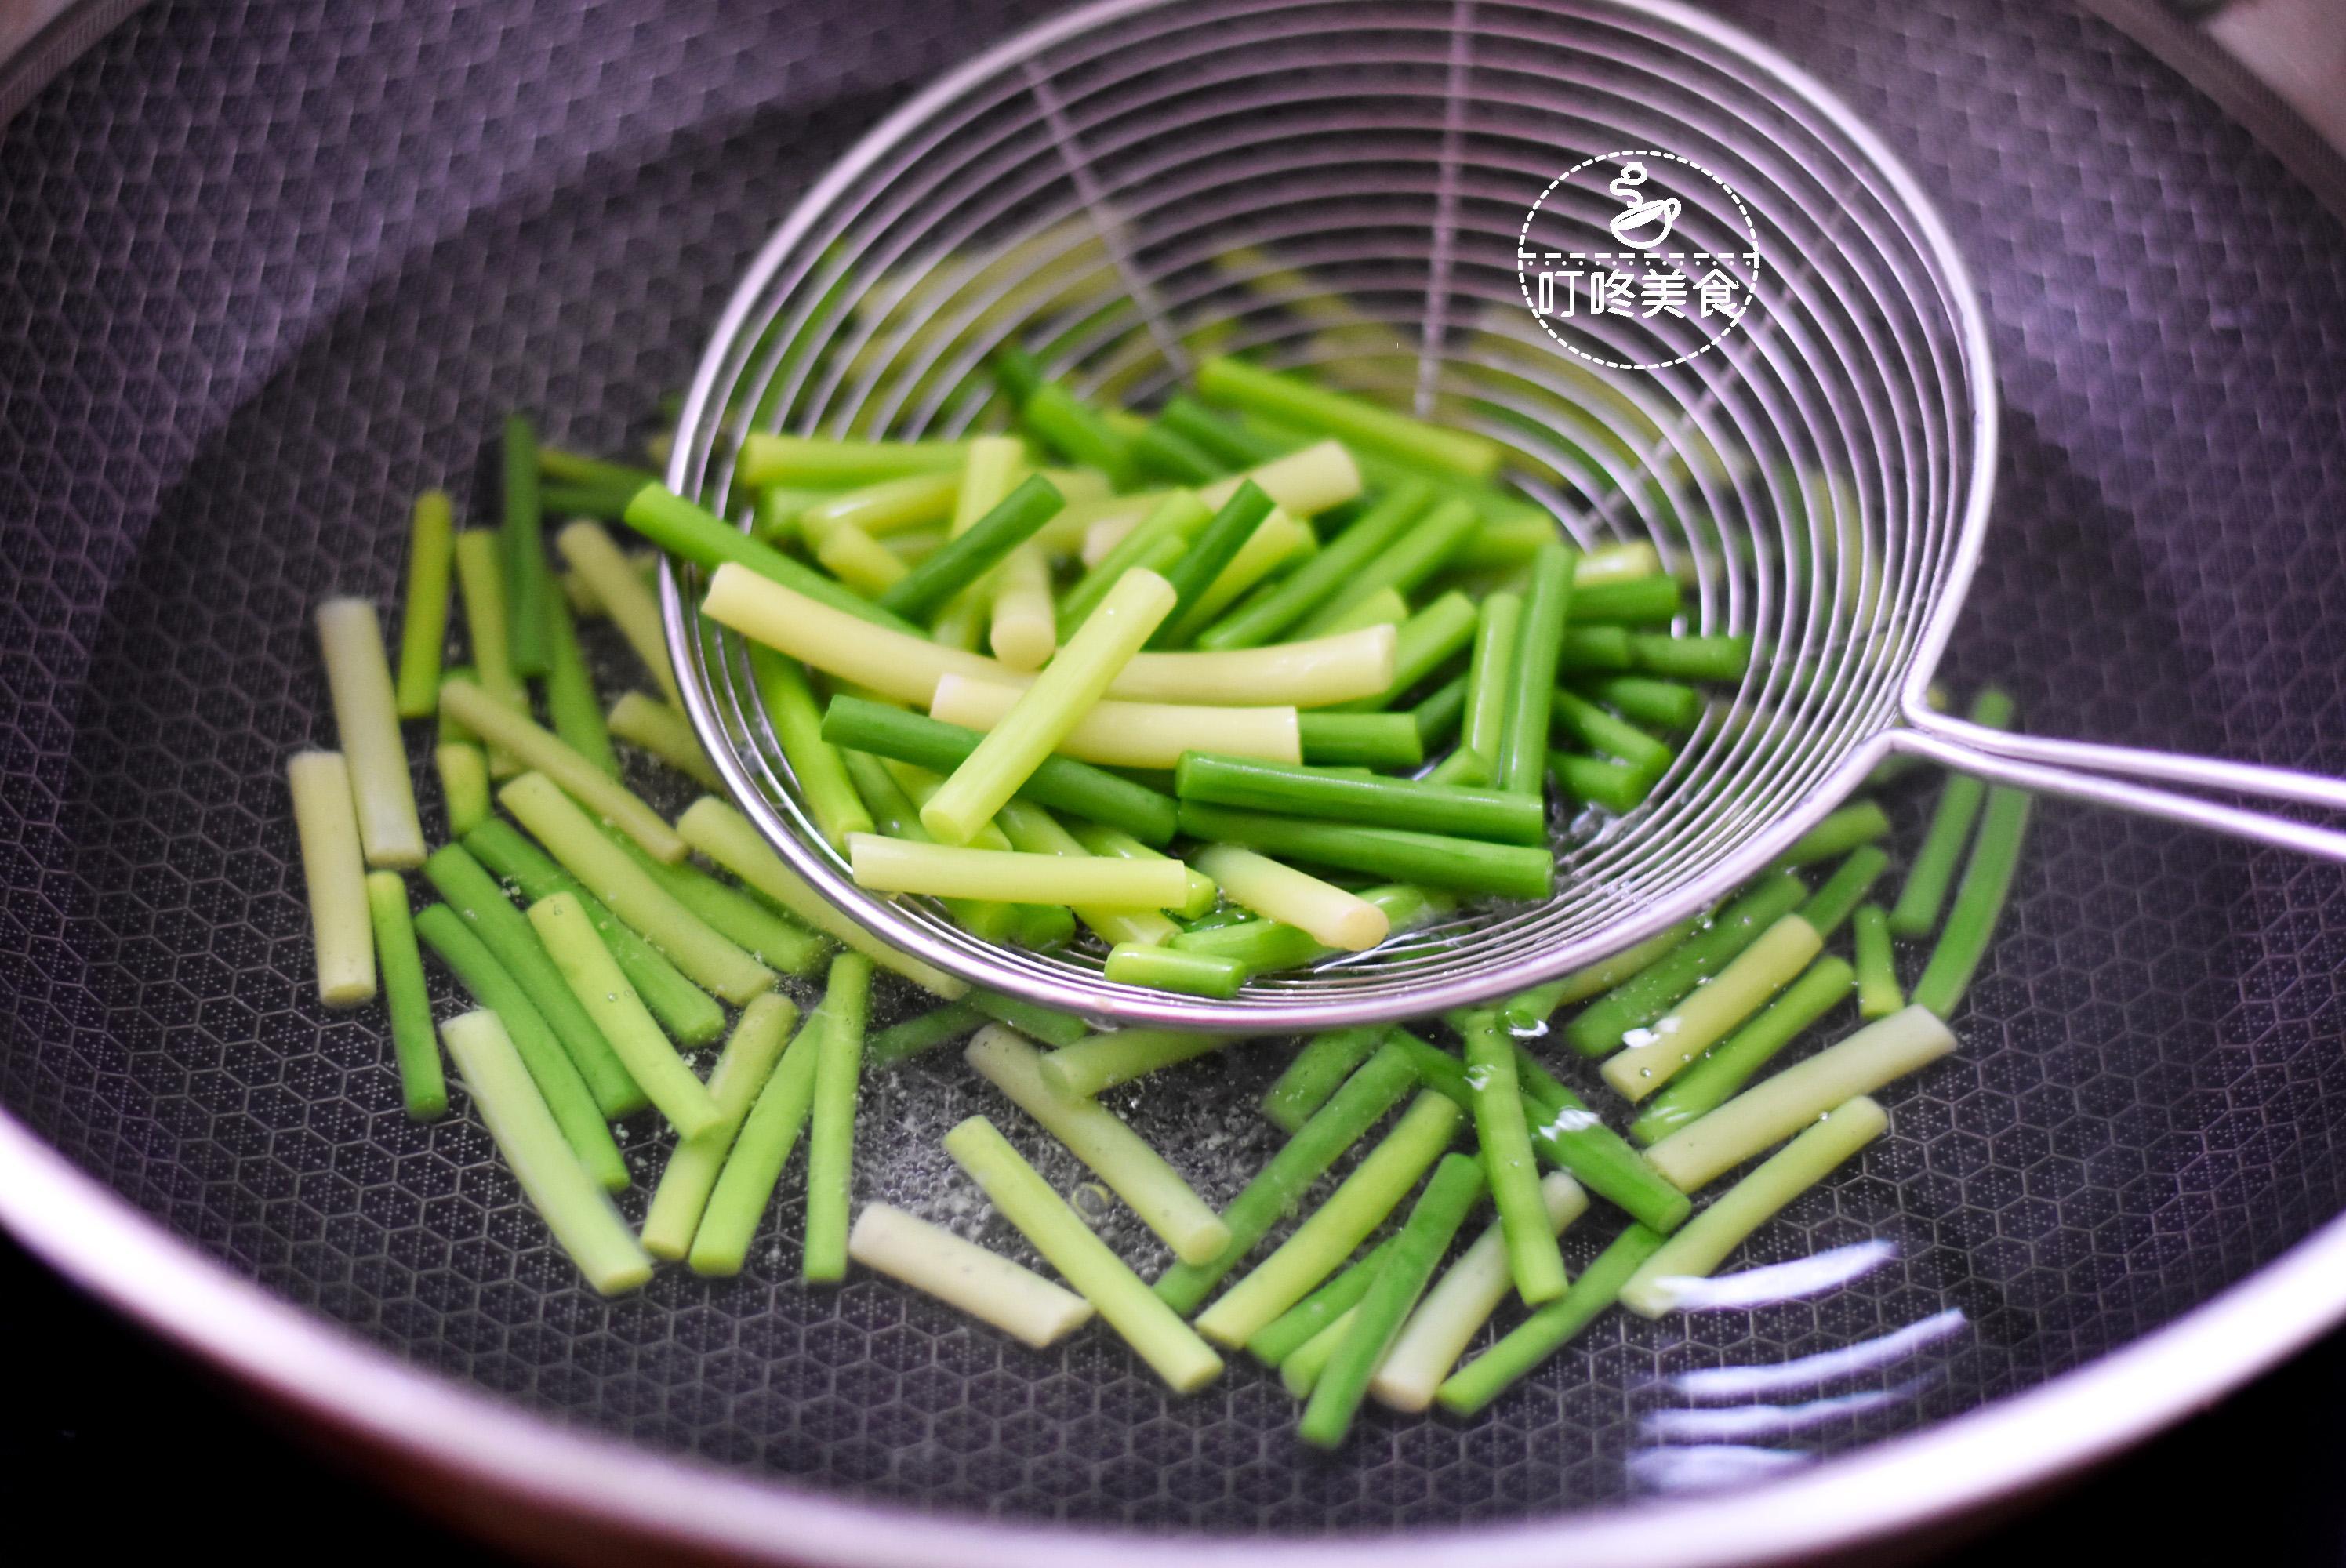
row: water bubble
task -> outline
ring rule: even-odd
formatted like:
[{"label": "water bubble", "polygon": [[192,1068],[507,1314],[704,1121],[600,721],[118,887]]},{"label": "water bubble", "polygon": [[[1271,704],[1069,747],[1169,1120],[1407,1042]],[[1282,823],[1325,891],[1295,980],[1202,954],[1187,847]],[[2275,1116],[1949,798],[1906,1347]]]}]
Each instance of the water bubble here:
[{"label": "water bubble", "polygon": [[1602,1119],[1594,1112],[1584,1107],[1560,1106],[1543,1130],[1546,1135],[1556,1136],[1586,1131],[1602,1125]]}]

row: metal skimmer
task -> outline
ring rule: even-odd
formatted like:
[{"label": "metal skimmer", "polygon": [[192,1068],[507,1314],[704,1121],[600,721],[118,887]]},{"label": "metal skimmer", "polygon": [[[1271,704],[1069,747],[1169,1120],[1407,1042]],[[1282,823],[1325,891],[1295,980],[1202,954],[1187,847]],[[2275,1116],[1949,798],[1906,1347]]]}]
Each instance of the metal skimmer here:
[{"label": "metal skimmer", "polygon": [[[729,495],[735,448],[752,427],[833,434],[957,434],[996,414],[984,355],[1020,341],[1079,390],[1144,407],[1180,382],[1199,352],[1247,351],[1503,441],[1522,483],[1580,543],[1647,537],[1692,585],[1690,628],[1753,634],[1763,652],[1738,693],[1716,704],[1648,804],[1627,818],[1562,824],[1558,894],[1545,905],[1499,907],[1306,974],[1262,978],[1226,1003],[1108,984],[1094,954],[1041,955],[976,941],[931,907],[861,893],[803,813],[734,636],[699,621],[695,574],[669,580],[668,608],[691,713],[737,797],[797,869],[884,939],[967,979],[1097,1018],[1260,1032],[1331,1027],[1468,1003],[1532,985],[1691,915],[1760,870],[1893,751],[1907,750],[1994,778],[2346,860],[2346,834],[2127,782],[2125,776],[2346,809],[2346,783],[2278,769],[1991,732],[1933,712],[1924,697],[1987,531],[1999,409],[1982,310],[1943,225],[1890,152],[1821,86],[1758,42],[1666,3],[1336,6],[1321,0],[1114,0],[1025,34],[952,75],[875,129],[820,183],[759,257],[731,303],[685,405],[670,483],[741,513],[747,497]],[[1585,360],[1552,342],[1533,311],[1518,256],[1567,253],[1603,231],[1602,190],[1566,188],[1525,217],[1560,172],[1619,151],[1648,153],[1649,191],[1681,202],[1677,235],[1693,249],[1752,252],[1757,305],[1716,345],[1693,311],[1552,321]]]}]

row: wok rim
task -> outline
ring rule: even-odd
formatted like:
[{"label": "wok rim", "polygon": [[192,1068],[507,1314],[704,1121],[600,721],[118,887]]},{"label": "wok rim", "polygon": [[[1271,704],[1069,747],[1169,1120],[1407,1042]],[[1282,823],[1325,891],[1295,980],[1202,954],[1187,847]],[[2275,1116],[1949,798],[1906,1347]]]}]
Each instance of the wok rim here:
[{"label": "wok rim", "polygon": [[999,1522],[847,1497],[648,1449],[615,1436],[575,1431],[438,1372],[408,1364],[330,1319],[278,1297],[175,1235],[51,1148],[11,1113],[0,1110],[0,1225],[66,1278],[168,1342],[328,1428],[484,1486],[499,1497],[622,1535],[744,1562],[841,1568],[903,1568],[949,1561],[971,1568],[1092,1568],[1110,1557],[1147,1568],[1190,1568],[1201,1545],[1266,1568],[1544,1568],[1566,1559],[1588,1568],[1715,1568],[1807,1559],[1919,1531],[2043,1489],[2114,1456],[2280,1362],[2346,1317],[2346,1216],[2338,1216],[2245,1278],[2151,1332],[2022,1393],[1750,1487],[1711,1494],[1603,1506],[1549,1519],[1280,1537]]}]

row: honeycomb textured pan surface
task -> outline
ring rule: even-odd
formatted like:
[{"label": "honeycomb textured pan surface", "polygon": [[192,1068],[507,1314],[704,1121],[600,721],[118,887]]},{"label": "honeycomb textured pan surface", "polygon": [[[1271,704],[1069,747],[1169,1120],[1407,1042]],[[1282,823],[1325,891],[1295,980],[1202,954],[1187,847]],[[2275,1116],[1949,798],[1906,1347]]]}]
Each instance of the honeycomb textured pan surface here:
[{"label": "honeycomb textured pan surface", "polygon": [[[683,385],[736,276],[797,195],[878,117],[1038,7],[860,2],[413,5],[156,4],[98,45],[0,134],[0,1103],[138,1207],[232,1268],[408,1359],[592,1429],[843,1493],[1011,1518],[1272,1531],[1535,1517],[1627,1496],[1631,1452],[1656,1441],[1657,1375],[1837,1349],[1958,1307],[1965,1329],[1857,1388],[1885,1392],[1778,1445],[1826,1453],[2038,1383],[2152,1329],[2249,1272],[2346,1204],[2346,1073],[2339,1067],[2346,896],[2337,871],[2057,803],[2042,806],[2008,923],[1957,1022],[1961,1054],[1889,1095],[1892,1135],[1759,1236],[1745,1262],[1886,1237],[1898,1257],[1837,1290],[1764,1308],[1645,1321],[1617,1313],[1478,1420],[1372,1417],[1333,1459],[1300,1448],[1288,1397],[1250,1368],[1175,1401],[1107,1335],[1031,1353],[880,1278],[801,1289],[792,1198],[731,1283],[672,1271],[617,1303],[585,1292],[470,1121],[406,1122],[379,1015],[330,1016],[316,1007],[282,759],[332,733],[307,609],[338,591],[393,602],[412,494],[446,483],[471,522],[490,517],[485,438],[507,408],[534,408],[564,445],[620,451],[662,392]],[[1999,679],[2045,731],[2346,771],[2346,233],[2251,140],[2119,35],[2054,6],[1954,0],[1881,8],[1835,2],[1729,7],[1877,127],[1950,219],[1988,303],[2007,402],[1999,516],[1946,676],[1957,689]],[[957,1117],[998,1107],[949,1054],[876,1079],[865,1107],[862,1187],[1015,1248],[936,1146]],[[1285,1051],[1265,1046],[1113,1095],[1219,1202],[1274,1145],[1252,1103]],[[1891,798],[1909,848],[1931,798],[1920,779]],[[1146,1232],[1111,1214],[1108,1237],[1147,1270],[1159,1256]],[[593,627],[591,654],[616,691],[626,651]],[[632,756],[633,779],[669,810],[686,797]],[[635,1215],[657,1170],[653,1139],[637,1136]],[[1610,1227],[1593,1216],[1567,1247],[1577,1267]]]}]

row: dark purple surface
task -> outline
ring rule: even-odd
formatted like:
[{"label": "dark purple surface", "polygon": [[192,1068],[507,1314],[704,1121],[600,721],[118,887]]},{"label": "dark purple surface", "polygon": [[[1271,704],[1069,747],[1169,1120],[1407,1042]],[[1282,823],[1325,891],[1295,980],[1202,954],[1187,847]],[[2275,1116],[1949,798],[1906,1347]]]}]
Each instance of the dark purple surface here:
[{"label": "dark purple surface", "polygon": [[[2279,1253],[2346,1200],[2341,881],[2335,871],[2074,809],[2044,809],[2010,923],[1961,1019],[1966,1052],[1890,1096],[1894,1135],[1761,1237],[1760,1259],[1887,1234],[1902,1259],[1834,1299],[1652,1326],[1617,1315],[1477,1424],[1386,1421],[1333,1461],[1298,1453],[1287,1400],[1252,1372],[1175,1404],[1100,1336],[1031,1358],[875,1279],[818,1296],[761,1256],[738,1285],[667,1274],[640,1298],[597,1302],[546,1244],[468,1121],[417,1130],[400,1115],[377,1023],[315,1009],[278,767],[328,723],[303,611],[327,590],[391,591],[407,498],[423,484],[465,484],[493,420],[516,402],[542,409],[557,438],[610,448],[688,369],[734,276],[788,202],[865,124],[1014,17],[911,4],[526,6],[488,2],[439,9],[340,4],[157,6],[81,63],[0,137],[0,544],[16,571],[0,626],[0,1102],[162,1224],[273,1290],[476,1386],[653,1445],[857,1494],[1027,1518],[1288,1529],[1545,1515],[1619,1495],[1641,1390],[1657,1370],[1836,1347],[1959,1303],[1976,1329],[1912,1408],[1819,1436],[1840,1447],[2044,1380],[2168,1319]],[[1953,658],[1956,683],[2010,679],[2035,727],[2336,769],[2346,759],[2346,241],[2249,138],[2111,32],[2041,3],[1939,0],[1923,6],[1743,5],[1741,16],[1826,77],[1913,160],[1981,273],[2009,401],[1996,543]],[[70,1420],[148,1447],[84,1474],[206,1476],[209,1510],[250,1527],[254,1471],[212,1471],[211,1401],[148,1427],[135,1378]],[[923,1063],[873,1095],[913,1149],[982,1100],[951,1067]],[[1242,1105],[1269,1063],[1188,1067],[1142,1128],[1184,1149],[1175,1100],[1227,1105],[1250,1154],[1265,1136]],[[146,1365],[102,1336],[85,1355],[43,1356],[34,1379]],[[2276,1493],[2193,1488],[2187,1495],[2234,1530]],[[1246,1162],[1227,1153],[1209,1167],[1217,1199]]]}]

